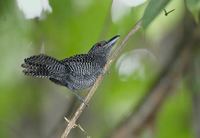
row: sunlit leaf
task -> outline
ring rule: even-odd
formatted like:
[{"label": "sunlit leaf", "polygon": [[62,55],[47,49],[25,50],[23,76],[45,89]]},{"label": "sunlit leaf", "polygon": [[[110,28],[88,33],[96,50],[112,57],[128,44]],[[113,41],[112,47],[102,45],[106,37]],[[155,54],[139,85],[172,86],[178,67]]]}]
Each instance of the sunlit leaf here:
[{"label": "sunlit leaf", "polygon": [[17,0],[17,4],[19,8],[24,14],[26,19],[30,19],[37,18],[41,17],[42,12],[46,11],[47,12],[52,12],[52,9],[50,5],[49,4],[48,0]]},{"label": "sunlit leaf", "polygon": [[130,13],[132,7],[135,7],[144,3],[147,0],[113,0],[111,11],[111,14],[112,20],[114,23],[119,21],[121,19],[126,15]]},{"label": "sunlit leaf", "polygon": [[124,81],[125,81],[131,76],[134,74],[134,77],[137,78],[141,79],[145,79],[146,74],[145,69],[145,63],[147,62],[151,64],[152,65],[156,63],[156,58],[154,54],[150,51],[146,49],[135,49],[135,50],[128,52],[124,54],[117,60],[116,67],[121,80]]}]

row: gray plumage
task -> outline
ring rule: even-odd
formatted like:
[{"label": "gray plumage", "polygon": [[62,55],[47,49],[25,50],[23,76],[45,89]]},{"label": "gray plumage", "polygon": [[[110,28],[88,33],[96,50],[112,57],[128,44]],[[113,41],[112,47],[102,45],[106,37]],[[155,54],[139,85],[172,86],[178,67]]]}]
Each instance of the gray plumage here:
[{"label": "gray plumage", "polygon": [[22,66],[24,69],[23,71],[25,75],[36,77],[45,77],[57,84],[64,86],[72,90],[78,90],[82,89],[87,88],[93,85],[99,75],[101,74],[109,56],[109,54],[113,45],[115,44],[119,37],[118,35],[108,40],[110,41],[102,41],[97,43],[91,48],[87,54],[82,54],[73,56],[62,60],[58,60],[52,57],[43,54],[31,56],[31,57],[24,59],[24,64],[23,62]]}]

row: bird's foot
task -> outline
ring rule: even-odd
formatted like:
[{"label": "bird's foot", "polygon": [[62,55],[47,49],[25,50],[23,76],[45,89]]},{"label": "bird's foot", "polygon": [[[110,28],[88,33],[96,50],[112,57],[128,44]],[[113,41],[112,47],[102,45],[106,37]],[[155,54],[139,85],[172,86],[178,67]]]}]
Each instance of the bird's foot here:
[{"label": "bird's foot", "polygon": [[87,107],[88,107],[88,103],[85,102],[84,98],[79,95],[75,92],[72,92],[78,99],[80,102],[85,104],[86,106]]}]

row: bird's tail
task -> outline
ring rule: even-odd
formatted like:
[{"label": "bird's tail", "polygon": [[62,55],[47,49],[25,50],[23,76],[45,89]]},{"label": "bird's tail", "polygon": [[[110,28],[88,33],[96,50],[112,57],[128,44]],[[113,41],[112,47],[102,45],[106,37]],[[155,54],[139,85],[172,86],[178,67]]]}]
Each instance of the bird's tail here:
[{"label": "bird's tail", "polygon": [[21,65],[24,69],[23,71],[25,75],[37,77],[45,77],[50,78],[50,77],[59,73],[59,70],[61,70],[63,66],[58,60],[52,57],[42,54],[38,55],[32,56],[31,57],[24,59],[24,63]]}]

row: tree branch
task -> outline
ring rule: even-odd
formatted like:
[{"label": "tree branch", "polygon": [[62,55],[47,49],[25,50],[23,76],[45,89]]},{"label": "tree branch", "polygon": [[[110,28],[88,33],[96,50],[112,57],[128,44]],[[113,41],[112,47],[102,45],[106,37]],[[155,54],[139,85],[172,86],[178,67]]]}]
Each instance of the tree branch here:
[{"label": "tree branch", "polygon": [[190,91],[189,92],[190,96],[191,94],[192,106],[193,121],[194,137],[196,138],[200,138],[200,76],[200,56],[200,24],[196,30],[195,28],[196,32],[196,36],[198,41],[194,44],[195,46],[195,47],[192,52],[192,59],[189,65],[189,69],[187,73],[188,77],[187,84]]},{"label": "tree branch", "polygon": [[[89,102],[96,91],[98,87],[101,83],[103,79],[103,74],[99,76],[93,86],[88,93],[85,99],[85,103],[83,103],[79,106],[71,120],[69,122],[64,132],[61,137],[62,138],[67,138],[67,137],[72,129],[76,124],[76,122],[85,108],[86,106]],[[115,49],[106,65],[105,64],[104,71],[105,73],[109,68],[111,64],[117,57],[121,51],[124,47],[129,38],[138,31],[141,27],[141,21],[138,21],[137,23],[126,36],[117,48]]]},{"label": "tree branch", "polygon": [[[181,75],[187,64],[185,57],[181,56],[182,60],[176,62],[176,65],[171,69],[163,76],[161,74],[155,83],[157,85],[150,89],[146,96],[143,98],[136,108],[133,109],[133,111],[130,116],[117,125],[119,126],[112,132],[111,137],[114,138],[122,138],[122,137],[126,138],[130,138],[132,137],[137,138],[140,133],[156,115],[157,112],[160,108],[164,102],[165,100],[171,92],[171,91],[175,89],[178,84],[181,77]],[[177,62],[178,62],[178,66],[177,63]]]},{"label": "tree branch", "polygon": [[168,62],[152,86],[148,91],[147,93],[139,103],[136,108],[133,108],[133,110],[129,116],[121,122],[118,125],[112,132],[110,137],[115,138],[120,138],[124,137],[127,138],[134,137],[136,138],[145,127],[152,118],[153,117],[154,117],[166,98],[169,94],[175,87],[178,81],[181,77],[181,73],[185,71],[188,66],[188,63],[191,59],[191,49],[195,42],[193,38],[194,37],[194,33],[196,29],[193,23],[194,23],[192,19],[192,22],[189,18],[185,17],[187,18],[183,21],[185,23],[183,27],[184,32],[182,38],[179,43],[176,47],[173,53]]}]

